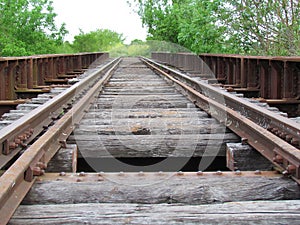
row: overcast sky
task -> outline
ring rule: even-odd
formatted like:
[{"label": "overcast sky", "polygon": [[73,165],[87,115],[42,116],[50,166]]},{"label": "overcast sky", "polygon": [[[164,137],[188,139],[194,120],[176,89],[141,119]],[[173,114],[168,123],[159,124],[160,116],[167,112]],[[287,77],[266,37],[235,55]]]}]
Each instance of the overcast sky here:
[{"label": "overcast sky", "polygon": [[146,28],[142,28],[142,24],[138,15],[132,11],[125,0],[53,0],[54,12],[58,14],[56,21],[59,25],[65,21],[67,30],[71,33],[67,36],[66,40],[73,41],[73,37],[78,34],[80,27],[85,32],[93,31],[97,29],[109,29],[119,33],[122,33],[126,39],[125,43],[129,44],[132,40],[137,39],[145,40],[147,33]]}]

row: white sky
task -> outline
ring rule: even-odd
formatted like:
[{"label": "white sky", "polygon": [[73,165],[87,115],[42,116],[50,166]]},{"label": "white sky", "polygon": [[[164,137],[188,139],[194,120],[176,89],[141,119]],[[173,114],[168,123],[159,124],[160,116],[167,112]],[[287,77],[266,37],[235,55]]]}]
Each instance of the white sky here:
[{"label": "white sky", "polygon": [[146,28],[143,28],[139,16],[135,13],[132,10],[128,5],[126,0],[53,0],[54,11],[57,15],[56,20],[58,24],[66,23],[66,27],[70,34],[66,38],[67,41],[73,41],[73,37],[79,33],[79,29],[82,29],[85,33],[99,29],[109,29],[118,33],[122,33],[126,39],[124,43],[129,44],[132,40],[137,39],[145,40],[147,33]]}]

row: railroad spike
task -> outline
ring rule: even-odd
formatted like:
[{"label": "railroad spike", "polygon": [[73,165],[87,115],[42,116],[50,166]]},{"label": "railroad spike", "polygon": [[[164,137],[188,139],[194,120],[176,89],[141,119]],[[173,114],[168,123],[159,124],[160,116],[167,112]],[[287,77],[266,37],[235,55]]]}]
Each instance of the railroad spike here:
[{"label": "railroad spike", "polygon": [[[13,150],[17,148],[19,145],[14,142],[10,142],[9,145],[9,149]],[[8,152],[7,154],[9,154]]]},{"label": "railroad spike", "polygon": [[33,176],[41,176],[45,174],[45,170],[43,170],[39,167],[33,167],[32,172],[33,170]]},{"label": "railroad spike", "polygon": [[292,164],[288,165],[286,169],[289,174],[294,174],[296,171],[297,167],[294,165],[290,165]]},{"label": "railroad spike", "polygon": [[21,140],[17,138],[17,139],[14,140],[14,142],[18,145],[20,145],[22,141]]},{"label": "railroad spike", "polygon": [[280,155],[276,155],[273,159],[273,161],[281,164],[283,163],[283,157]]},{"label": "railroad spike", "polygon": [[36,165],[36,166],[41,168],[42,169],[46,169],[47,168],[47,164],[43,162],[38,162]]},{"label": "railroad spike", "polygon": [[67,144],[66,140],[62,140],[58,142],[60,143],[62,148],[66,149],[67,148]]},{"label": "railroad spike", "polygon": [[299,146],[300,144],[300,140],[296,138],[293,138],[291,142],[291,144],[295,146]]},{"label": "railroad spike", "polygon": [[241,139],[242,145],[244,145],[248,144],[248,139],[247,138],[243,138]]}]

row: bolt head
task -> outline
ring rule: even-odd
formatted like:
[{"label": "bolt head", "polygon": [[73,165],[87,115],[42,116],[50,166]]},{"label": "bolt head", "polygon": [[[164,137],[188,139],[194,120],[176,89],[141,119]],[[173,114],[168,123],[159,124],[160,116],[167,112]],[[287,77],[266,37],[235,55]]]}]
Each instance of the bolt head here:
[{"label": "bolt head", "polygon": [[139,174],[139,176],[144,176],[145,175],[143,171],[140,171]]},{"label": "bolt head", "polygon": [[59,176],[66,176],[66,173],[64,172],[60,172]]},{"label": "bolt head", "polygon": [[241,175],[243,173],[239,170],[238,170],[236,171],[235,172],[236,175]]},{"label": "bolt head", "polygon": [[184,174],[184,172],[180,171],[178,171],[177,174],[179,176],[183,176]]},{"label": "bolt head", "polygon": [[224,173],[222,171],[218,171],[217,170],[216,175],[222,175]]},{"label": "bolt head", "polygon": [[81,172],[80,171],[79,176],[82,177],[86,176],[85,172]]}]

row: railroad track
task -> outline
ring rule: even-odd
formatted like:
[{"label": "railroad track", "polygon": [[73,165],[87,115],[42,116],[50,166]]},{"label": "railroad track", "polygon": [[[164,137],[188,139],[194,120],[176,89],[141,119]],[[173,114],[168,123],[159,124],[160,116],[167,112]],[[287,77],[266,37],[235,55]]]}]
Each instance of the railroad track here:
[{"label": "railroad track", "polygon": [[[262,217],[269,213],[265,206],[278,208],[284,205],[288,208],[286,213],[293,216],[280,219],[291,222],[296,221],[300,215],[293,210],[299,206],[298,201],[292,202],[279,201],[271,203],[267,200],[298,199],[299,191],[297,184],[290,179],[282,177],[290,176],[299,183],[299,167],[300,163],[299,142],[299,127],[296,123],[267,111],[224,91],[188,77],[181,73],[148,59],[126,58],[113,60],[100,68],[92,69],[89,76],[16,122],[1,130],[0,135],[1,145],[0,166],[6,170],[0,178],[0,207],[1,223],[7,223],[21,202],[23,203],[10,221],[11,224],[35,224],[39,223],[78,222],[86,221],[92,223],[105,219],[107,223],[126,222],[148,223],[141,220],[145,215],[155,222],[167,223],[184,221],[197,222],[189,217],[204,204],[209,214],[218,207],[223,207],[222,203],[246,201],[244,210],[254,212],[249,201],[264,200],[256,205],[263,210]],[[253,147],[275,165],[277,171],[265,172],[255,170],[251,172],[221,172],[226,163],[226,143],[236,143],[241,141]],[[70,163],[59,159],[60,151],[71,148]],[[170,204],[166,218],[157,218],[157,213],[168,206],[162,204]],[[78,216],[81,209],[87,214],[94,210],[104,216]],[[212,223],[223,221],[220,215],[206,220]],[[29,145],[15,162],[9,164],[20,152],[25,145]],[[275,223],[281,218],[274,214],[272,219],[268,218]],[[129,216],[121,217],[120,213],[134,214],[134,219]],[[209,209],[212,202],[221,204]],[[116,212],[115,217],[110,217],[109,212]],[[237,208],[227,205],[232,211]],[[254,222],[260,217],[251,217]],[[139,207],[140,214],[133,209]],[[215,172],[201,172],[208,169]],[[175,215],[183,217],[182,221]]]}]

